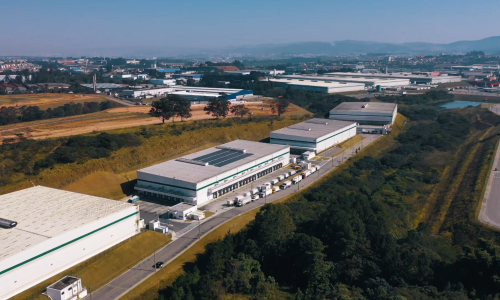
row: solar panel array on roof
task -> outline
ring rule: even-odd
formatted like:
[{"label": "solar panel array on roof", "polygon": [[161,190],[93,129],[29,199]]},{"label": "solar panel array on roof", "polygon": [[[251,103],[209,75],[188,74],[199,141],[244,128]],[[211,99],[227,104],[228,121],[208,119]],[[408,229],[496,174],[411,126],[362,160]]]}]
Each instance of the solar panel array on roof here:
[{"label": "solar panel array on roof", "polygon": [[206,162],[210,165],[216,166],[217,167],[221,167],[240,160],[253,155],[252,153],[242,153],[241,151],[223,150],[219,150],[214,152],[194,158],[193,160],[198,161]]}]

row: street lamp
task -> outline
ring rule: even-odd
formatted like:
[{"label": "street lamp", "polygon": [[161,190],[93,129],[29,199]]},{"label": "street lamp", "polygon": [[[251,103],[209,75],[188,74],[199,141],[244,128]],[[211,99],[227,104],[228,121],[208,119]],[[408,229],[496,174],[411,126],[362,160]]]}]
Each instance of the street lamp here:
[{"label": "street lamp", "polygon": [[201,239],[201,219],[198,219],[199,223],[199,227],[198,225],[199,231],[199,239]]}]

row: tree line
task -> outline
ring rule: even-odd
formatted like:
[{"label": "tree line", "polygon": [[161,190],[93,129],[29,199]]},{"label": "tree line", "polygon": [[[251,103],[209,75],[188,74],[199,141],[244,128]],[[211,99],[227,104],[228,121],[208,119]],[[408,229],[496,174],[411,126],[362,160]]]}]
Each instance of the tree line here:
[{"label": "tree line", "polygon": [[411,199],[427,198],[432,185],[439,181],[439,174],[432,161],[423,159],[430,153],[452,153],[467,137],[471,129],[471,123],[457,112],[444,111],[410,128],[399,136],[395,147],[378,157],[366,156],[352,164],[349,168],[329,178],[291,201],[279,204],[269,204],[261,208],[254,221],[237,234],[229,232],[224,238],[207,246],[204,253],[199,255],[194,263],[186,266],[185,273],[176,279],[172,286],[159,291],[159,299],[226,299],[232,294],[241,294],[247,299],[390,299],[395,300],[418,299],[498,299],[500,290],[500,246],[472,232],[466,233],[457,228],[448,228],[450,235],[468,235],[473,244],[466,244],[457,239],[432,235],[428,224],[422,224],[413,230],[410,222],[413,212]]},{"label": "tree line", "polygon": [[[171,95],[152,102],[149,114],[150,116],[159,118],[164,123],[172,118],[172,122],[174,122],[176,117],[182,118],[181,120],[189,118],[192,116],[191,102],[187,99],[178,95]],[[230,101],[223,97],[219,97],[210,99],[204,109],[205,113],[217,119],[228,117],[229,113],[230,112],[236,116],[243,117],[250,114],[250,109],[243,104],[231,105]],[[290,102],[285,99],[277,99],[268,102],[273,114],[280,116],[288,109]]]},{"label": "tree line", "polygon": [[100,111],[119,106],[118,104],[108,101],[101,102],[69,103],[53,108],[48,108],[44,110],[37,106],[22,106],[18,107],[12,106],[7,107],[5,106],[0,107],[0,125],[7,125],[22,122],[27,122],[55,118],[72,116],[97,112]]}]

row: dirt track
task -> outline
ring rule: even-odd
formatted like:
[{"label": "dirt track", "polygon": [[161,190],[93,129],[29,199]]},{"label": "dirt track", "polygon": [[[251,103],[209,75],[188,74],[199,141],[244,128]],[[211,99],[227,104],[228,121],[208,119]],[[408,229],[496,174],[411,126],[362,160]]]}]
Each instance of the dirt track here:
[{"label": "dirt track", "polygon": [[[0,127],[0,139],[16,138],[16,134],[22,134],[26,137],[32,139],[42,139],[74,135],[140,126],[158,124],[161,122],[158,118],[153,118],[148,115],[150,108],[149,106],[129,106],[109,109],[101,112],[83,115],[15,124]],[[267,105],[262,103],[246,103],[255,116],[266,115],[270,115],[271,111]],[[192,117],[188,120],[194,120],[207,119],[211,118],[203,109],[205,105],[194,105],[192,108]],[[308,112],[296,106],[291,105],[287,114],[293,114],[300,115]],[[181,120],[179,118],[175,118],[176,122]],[[234,117],[232,114],[227,117]]]}]

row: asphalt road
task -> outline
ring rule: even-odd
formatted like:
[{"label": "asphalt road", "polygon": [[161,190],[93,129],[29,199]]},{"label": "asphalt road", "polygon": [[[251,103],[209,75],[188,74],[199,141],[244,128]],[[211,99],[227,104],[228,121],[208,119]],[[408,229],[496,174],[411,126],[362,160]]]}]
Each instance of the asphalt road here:
[{"label": "asphalt road", "polygon": [[248,204],[242,207],[230,207],[220,211],[215,215],[210,218],[203,220],[190,230],[158,251],[154,254],[130,269],[95,292],[92,291],[85,299],[113,300],[122,297],[127,292],[155,273],[154,263],[158,261],[163,261],[168,268],[168,263],[194,244],[202,237],[217,227],[236,216],[279,199],[283,197],[294,193],[308,186],[339,165],[353,155],[353,151],[350,149],[366,146],[377,139],[380,135],[363,135],[368,138],[346,150],[343,155],[337,156],[323,166],[319,171],[304,179],[298,184],[262,199]]},{"label": "asphalt road", "polygon": [[[485,192],[484,197],[482,201],[481,208],[479,215],[479,221],[491,226],[495,227],[500,229],[500,147],[497,147],[497,151],[495,156],[491,173],[488,178],[487,186]],[[500,110],[500,106],[496,105],[489,108],[493,113],[499,114]]]}]

